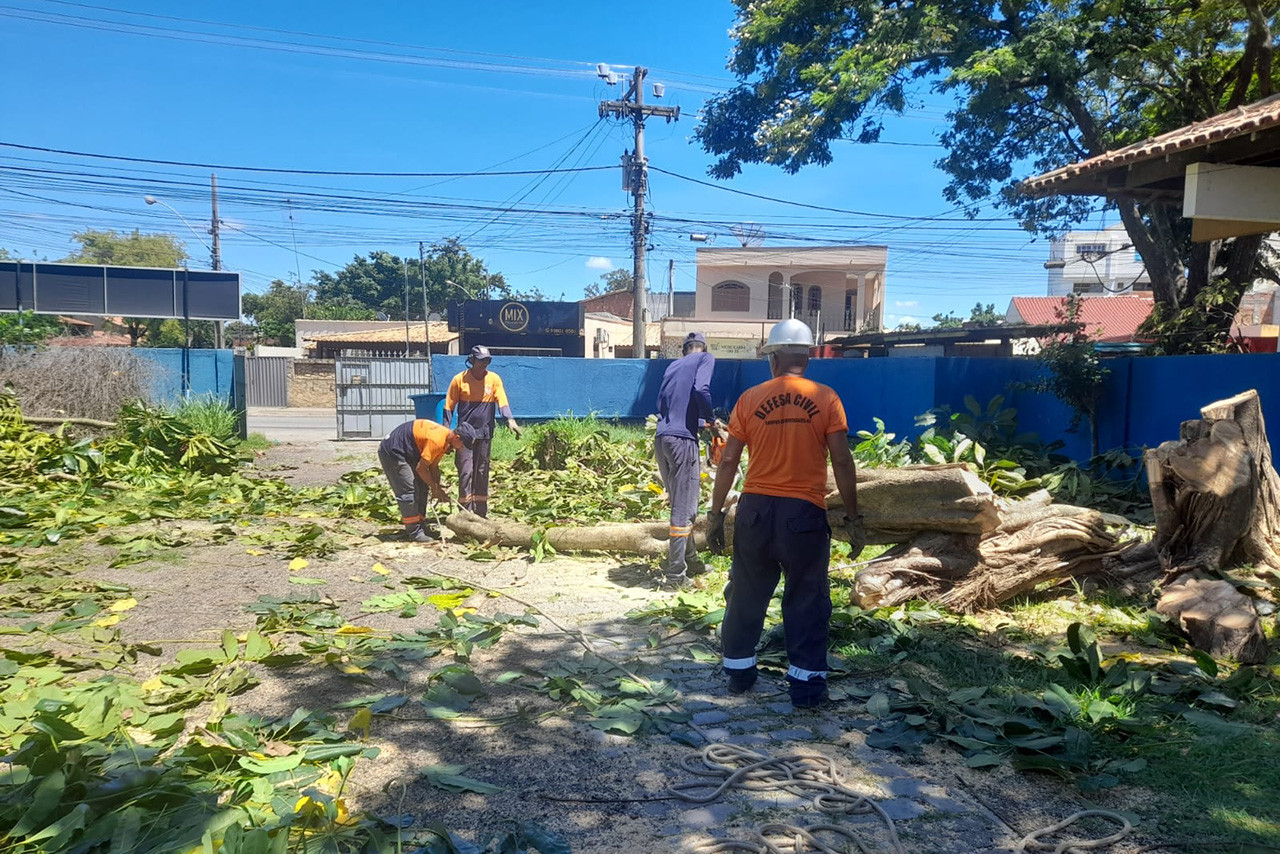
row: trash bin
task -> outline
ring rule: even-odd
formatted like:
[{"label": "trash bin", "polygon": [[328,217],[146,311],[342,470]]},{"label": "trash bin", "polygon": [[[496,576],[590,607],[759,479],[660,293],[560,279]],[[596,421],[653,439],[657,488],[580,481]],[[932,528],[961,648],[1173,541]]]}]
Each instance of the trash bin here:
[{"label": "trash bin", "polygon": [[443,418],[444,404],[446,397],[446,393],[421,393],[408,395],[409,399],[413,402],[415,419],[429,419],[441,424]]}]

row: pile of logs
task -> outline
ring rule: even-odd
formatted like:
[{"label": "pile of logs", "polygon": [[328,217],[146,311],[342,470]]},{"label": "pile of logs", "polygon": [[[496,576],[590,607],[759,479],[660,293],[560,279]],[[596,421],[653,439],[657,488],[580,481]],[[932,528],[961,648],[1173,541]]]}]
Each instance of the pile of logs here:
[{"label": "pile of logs", "polygon": [[[1057,504],[1043,490],[1017,501],[1001,500],[964,465],[859,470],[858,495],[870,542],[895,545],[857,573],[854,591],[862,607],[880,607],[923,598],[965,613],[992,607],[1047,584],[1099,573],[1111,578],[1160,578],[1158,607],[1201,649],[1247,662],[1263,661],[1268,650],[1252,600],[1236,590],[1225,571],[1241,564],[1280,574],[1280,478],[1274,469],[1256,391],[1205,406],[1200,420],[1183,423],[1180,440],[1146,452],[1146,464],[1156,520],[1156,533],[1150,543],[1117,539],[1127,520],[1086,508]],[[666,521],[545,528],[546,542],[557,550],[625,552],[654,557],[666,554]],[[534,545],[535,528],[508,520],[482,518],[464,511],[450,516],[445,525],[465,539],[526,548]],[[832,481],[827,499],[833,533],[840,538],[844,511]],[[698,548],[706,547],[702,518],[693,532]],[[731,540],[734,507],[725,530]]]}]

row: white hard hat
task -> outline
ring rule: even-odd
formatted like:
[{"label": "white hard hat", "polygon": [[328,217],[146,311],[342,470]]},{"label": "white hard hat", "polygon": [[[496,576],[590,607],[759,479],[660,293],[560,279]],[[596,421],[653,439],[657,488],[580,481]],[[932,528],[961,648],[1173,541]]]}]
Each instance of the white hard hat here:
[{"label": "white hard hat", "polygon": [[814,344],[812,332],[807,324],[800,320],[792,318],[780,321],[771,330],[763,350],[766,355],[777,352],[807,352]]}]

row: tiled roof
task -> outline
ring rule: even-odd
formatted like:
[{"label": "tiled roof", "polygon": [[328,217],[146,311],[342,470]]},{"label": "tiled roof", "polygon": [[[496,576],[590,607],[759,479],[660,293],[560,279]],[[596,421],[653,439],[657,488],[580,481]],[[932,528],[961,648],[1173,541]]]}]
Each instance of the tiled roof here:
[{"label": "tiled roof", "polygon": [[[367,343],[404,343],[406,335],[405,326],[401,326],[370,331],[360,331],[324,333],[308,338],[307,346],[312,347],[320,343],[342,343],[346,342]],[[449,331],[447,321],[431,321],[430,326],[430,335],[432,344],[455,340],[459,334]],[[411,341],[419,342],[423,341],[423,325],[421,321],[409,321],[409,336]]]},{"label": "tiled roof", "polygon": [[[1105,342],[1126,342],[1135,340],[1137,328],[1151,313],[1154,301],[1149,297],[1127,296],[1085,297],[1080,300],[1080,322],[1084,324],[1085,332]],[[1064,305],[1064,297],[1013,297],[1010,311],[1016,313],[1021,322],[1036,325],[1046,325],[1062,323],[1056,312]]]},{"label": "tiled roof", "polygon": [[51,337],[45,342],[48,346],[81,348],[82,347],[129,347],[132,343],[131,337],[127,334],[120,334],[106,333],[100,330],[88,335],[65,335]]},{"label": "tiled roof", "polygon": [[1019,191],[1035,197],[1060,191],[1061,187],[1074,179],[1142,161],[1150,160],[1280,126],[1280,94],[1278,94],[1123,148],[1110,151],[1094,157],[1023,181],[1019,186]]}]

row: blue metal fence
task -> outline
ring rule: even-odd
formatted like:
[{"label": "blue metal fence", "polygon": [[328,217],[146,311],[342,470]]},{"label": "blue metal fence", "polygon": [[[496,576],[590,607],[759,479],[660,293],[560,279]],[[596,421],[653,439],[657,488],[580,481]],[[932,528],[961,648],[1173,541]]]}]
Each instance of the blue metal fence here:
[{"label": "blue metal fence", "polygon": [[[1027,391],[1016,386],[1037,377],[1042,369],[1034,360],[1002,358],[908,358],[886,359],[813,360],[807,376],[834,388],[843,399],[853,430],[873,429],[876,416],[902,438],[919,435],[915,417],[941,405],[960,411],[968,394],[984,405],[997,394],[1018,410],[1019,429],[1037,433],[1045,441],[1060,439],[1067,444],[1063,452],[1079,460],[1089,456],[1087,429],[1070,432],[1071,410],[1050,395]],[[1203,404],[1257,388],[1265,411],[1273,415],[1268,431],[1272,444],[1280,447],[1280,358],[1272,355],[1247,355],[1164,357],[1123,357],[1108,359],[1099,429],[1100,448],[1151,446],[1177,438],[1181,421],[1197,418]],[[502,377],[517,418],[550,418],[569,413],[639,421],[654,412],[658,387],[669,360],[605,360],[506,356],[496,358],[491,368]],[[728,410],[743,390],[768,378],[766,362],[719,360],[712,379],[714,405]],[[453,375],[465,369],[464,356],[435,357],[436,392],[444,392]]]}]

